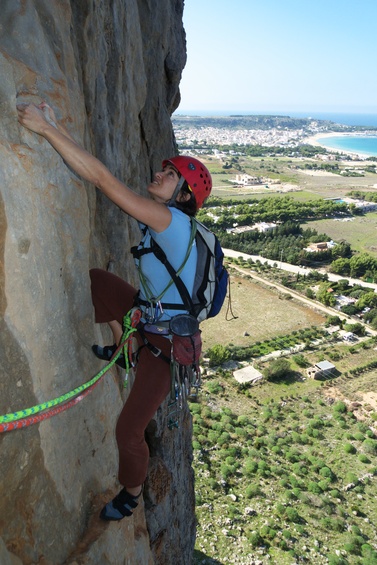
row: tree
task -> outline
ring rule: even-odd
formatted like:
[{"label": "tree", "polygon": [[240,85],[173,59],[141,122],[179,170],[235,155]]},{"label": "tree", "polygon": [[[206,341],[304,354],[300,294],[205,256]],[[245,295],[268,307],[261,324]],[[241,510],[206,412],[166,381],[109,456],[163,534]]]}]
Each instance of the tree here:
[{"label": "tree", "polygon": [[345,331],[354,333],[355,334],[361,336],[365,335],[365,328],[362,324],[358,323],[354,323],[356,324],[346,324],[344,327]]},{"label": "tree", "polygon": [[271,362],[268,368],[264,369],[263,374],[266,379],[270,381],[272,380],[281,379],[288,375],[291,371],[290,363],[287,359],[281,358],[275,360]]},{"label": "tree", "polygon": [[332,315],[328,316],[326,320],[327,324],[332,325],[342,325],[342,321],[337,315],[331,316]]},{"label": "tree", "polygon": [[334,295],[331,291],[331,285],[330,283],[324,282],[319,285],[319,288],[317,294],[317,300],[318,300],[322,303],[329,306],[335,306],[336,302],[336,299]]},{"label": "tree", "polygon": [[346,258],[339,258],[337,259],[331,263],[330,267],[330,271],[337,274],[344,276],[349,276],[350,274],[350,260]]},{"label": "tree", "polygon": [[377,294],[373,291],[369,291],[371,292],[367,292],[361,296],[355,305],[359,310],[361,310],[367,306],[368,307],[373,308],[377,307]]},{"label": "tree", "polygon": [[349,280],[347,279],[339,279],[337,283],[337,288],[341,291],[345,291],[349,286]]},{"label": "tree", "polygon": [[355,315],[360,309],[355,306],[351,304],[347,305],[345,305],[341,307],[341,312],[342,312],[350,316]]},{"label": "tree", "polygon": [[351,257],[351,246],[348,242],[344,241],[342,241],[332,248],[332,258],[335,260],[339,258],[342,258]]},{"label": "tree", "polygon": [[361,253],[353,256],[349,261],[350,265],[350,273],[351,277],[360,277],[364,275],[368,270],[373,271],[377,271],[377,260],[369,254],[365,253]]},{"label": "tree", "polygon": [[306,290],[306,296],[310,299],[315,299],[315,294],[313,290],[309,287]]}]

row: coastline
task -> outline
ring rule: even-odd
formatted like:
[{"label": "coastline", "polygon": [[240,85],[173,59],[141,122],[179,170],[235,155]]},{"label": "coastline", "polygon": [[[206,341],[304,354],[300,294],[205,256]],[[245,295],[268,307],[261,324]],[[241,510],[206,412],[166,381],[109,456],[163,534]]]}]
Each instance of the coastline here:
[{"label": "coastline", "polygon": [[[318,133],[309,137],[305,139],[305,142],[311,145],[317,145],[335,153],[342,153],[349,156],[353,157],[357,157],[363,160],[371,156],[365,153],[340,149],[336,149],[326,144],[326,138],[343,137],[357,137],[357,132],[325,132],[323,133]],[[321,140],[321,142],[318,141]]]}]

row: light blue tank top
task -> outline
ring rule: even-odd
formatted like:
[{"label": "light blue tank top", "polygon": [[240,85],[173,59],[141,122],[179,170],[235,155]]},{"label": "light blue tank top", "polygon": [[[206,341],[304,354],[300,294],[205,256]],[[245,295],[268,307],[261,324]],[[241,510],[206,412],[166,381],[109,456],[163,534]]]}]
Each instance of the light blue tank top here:
[{"label": "light blue tank top", "polygon": [[[162,232],[158,233],[148,228],[137,249],[151,247],[151,236],[166,254],[168,260],[176,271],[181,267],[186,255],[191,235],[191,224],[190,217],[181,211],[173,207],[169,207],[172,217],[170,225]],[[138,269],[142,271],[142,276],[140,280],[140,299],[147,300],[151,297],[158,297],[170,282],[171,278],[166,268],[153,252],[140,256]],[[196,269],[197,255],[196,243],[194,238],[191,251],[180,276],[191,296],[192,293]],[[182,304],[182,298],[174,283],[166,291],[161,299],[161,303]],[[169,310],[157,313],[160,321],[165,321],[180,313],[187,312],[184,310]],[[141,229],[145,228],[144,224],[139,224]]]}]

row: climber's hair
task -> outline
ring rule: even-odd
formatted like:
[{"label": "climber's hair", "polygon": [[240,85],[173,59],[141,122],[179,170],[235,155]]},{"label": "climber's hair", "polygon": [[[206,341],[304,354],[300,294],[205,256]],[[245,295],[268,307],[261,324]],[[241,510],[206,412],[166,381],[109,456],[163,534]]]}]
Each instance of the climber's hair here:
[{"label": "climber's hair", "polygon": [[197,211],[197,206],[196,199],[194,194],[189,187],[187,180],[182,184],[181,193],[190,195],[189,199],[181,202],[175,201],[175,207],[191,217],[195,216]]}]

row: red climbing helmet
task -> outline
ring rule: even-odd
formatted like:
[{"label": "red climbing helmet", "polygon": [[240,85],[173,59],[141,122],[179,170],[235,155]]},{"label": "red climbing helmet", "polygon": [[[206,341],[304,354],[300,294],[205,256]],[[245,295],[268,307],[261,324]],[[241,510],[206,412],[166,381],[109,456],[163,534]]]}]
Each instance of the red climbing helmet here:
[{"label": "red climbing helmet", "polygon": [[172,164],[187,182],[195,197],[197,205],[197,209],[201,208],[204,202],[211,192],[212,186],[212,181],[211,176],[207,168],[198,160],[192,157],[186,156],[178,156],[162,161],[162,167],[165,168],[168,164]]}]

